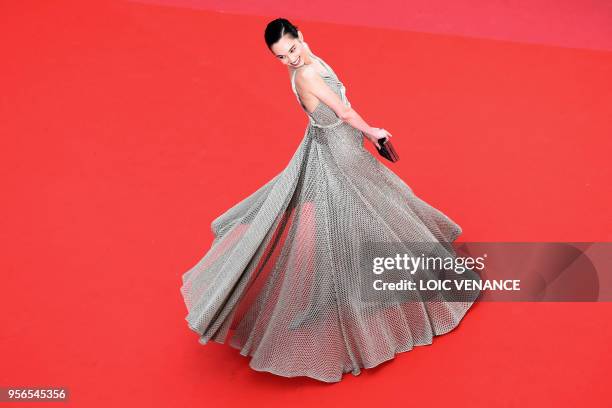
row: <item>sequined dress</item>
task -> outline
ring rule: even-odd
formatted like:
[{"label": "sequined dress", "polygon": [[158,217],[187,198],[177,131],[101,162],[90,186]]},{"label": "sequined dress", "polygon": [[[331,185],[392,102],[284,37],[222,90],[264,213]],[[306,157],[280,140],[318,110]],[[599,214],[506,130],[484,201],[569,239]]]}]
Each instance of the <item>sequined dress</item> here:
[{"label": "sequined dress", "polygon": [[[363,368],[371,368],[419,345],[432,344],[433,337],[454,330],[478,296],[477,290],[458,294],[453,301],[441,297],[419,302],[390,301],[376,304],[363,298],[363,265],[360,257],[369,242],[405,243],[409,252],[411,242],[453,242],[462,232],[460,226],[443,213],[417,197],[410,187],[365,148],[362,132],[338,118],[333,110],[322,102],[309,114],[295,89],[295,69],[291,77],[291,86],[309,121],[302,140],[284,170],[212,221],[211,228],[214,234],[212,246],[195,265],[182,275],[181,293],[188,310],[186,320],[190,329],[197,333],[201,344],[210,342],[228,343],[250,359],[249,364],[252,369],[286,377],[305,376],[324,382],[339,382],[345,373],[359,374]],[[350,107],[345,87],[329,65],[312,53],[328,72],[321,78]]]}]

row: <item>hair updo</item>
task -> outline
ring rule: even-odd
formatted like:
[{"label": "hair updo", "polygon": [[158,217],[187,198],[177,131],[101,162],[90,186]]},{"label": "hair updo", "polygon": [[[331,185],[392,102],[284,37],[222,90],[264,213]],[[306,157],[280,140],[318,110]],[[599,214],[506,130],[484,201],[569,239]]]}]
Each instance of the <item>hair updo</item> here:
[{"label": "hair updo", "polygon": [[286,19],[282,18],[278,18],[268,23],[266,28],[264,37],[267,45],[270,50],[271,46],[282,38],[285,34],[289,34],[293,38],[298,38],[298,27],[294,25]]}]

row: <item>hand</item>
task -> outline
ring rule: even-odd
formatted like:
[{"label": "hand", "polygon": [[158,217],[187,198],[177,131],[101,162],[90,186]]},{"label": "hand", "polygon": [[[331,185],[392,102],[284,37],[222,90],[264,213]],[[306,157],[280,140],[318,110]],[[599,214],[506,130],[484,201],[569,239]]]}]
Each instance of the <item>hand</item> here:
[{"label": "hand", "polygon": [[378,140],[381,139],[388,137],[392,137],[392,135],[386,130],[382,128],[371,128],[374,130],[370,133],[365,135],[368,139],[369,140],[379,149],[381,146]]}]

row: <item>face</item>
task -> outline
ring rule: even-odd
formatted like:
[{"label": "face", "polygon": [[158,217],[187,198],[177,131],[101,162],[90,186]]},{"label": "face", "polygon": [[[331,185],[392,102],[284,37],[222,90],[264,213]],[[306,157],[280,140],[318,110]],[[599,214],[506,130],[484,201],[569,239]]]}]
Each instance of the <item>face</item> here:
[{"label": "face", "polygon": [[283,64],[293,68],[296,68],[303,65],[306,54],[307,53],[306,48],[297,38],[293,38],[290,34],[285,34],[281,39],[271,46],[271,50],[277,59]]}]

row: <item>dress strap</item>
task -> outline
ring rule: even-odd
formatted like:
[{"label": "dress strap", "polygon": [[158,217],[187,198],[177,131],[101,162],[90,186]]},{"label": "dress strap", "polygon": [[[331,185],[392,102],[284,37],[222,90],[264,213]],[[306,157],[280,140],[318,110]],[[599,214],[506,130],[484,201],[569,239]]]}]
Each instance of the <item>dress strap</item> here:
[{"label": "dress strap", "polygon": [[296,90],[295,81],[296,70],[294,70],[292,71],[291,80],[291,86],[293,91],[301,105],[301,102],[298,94]]},{"label": "dress strap", "polygon": [[324,67],[333,77],[337,77],[335,73],[331,67],[323,60],[319,57],[310,52],[310,56],[314,57],[317,61],[318,60]]}]

